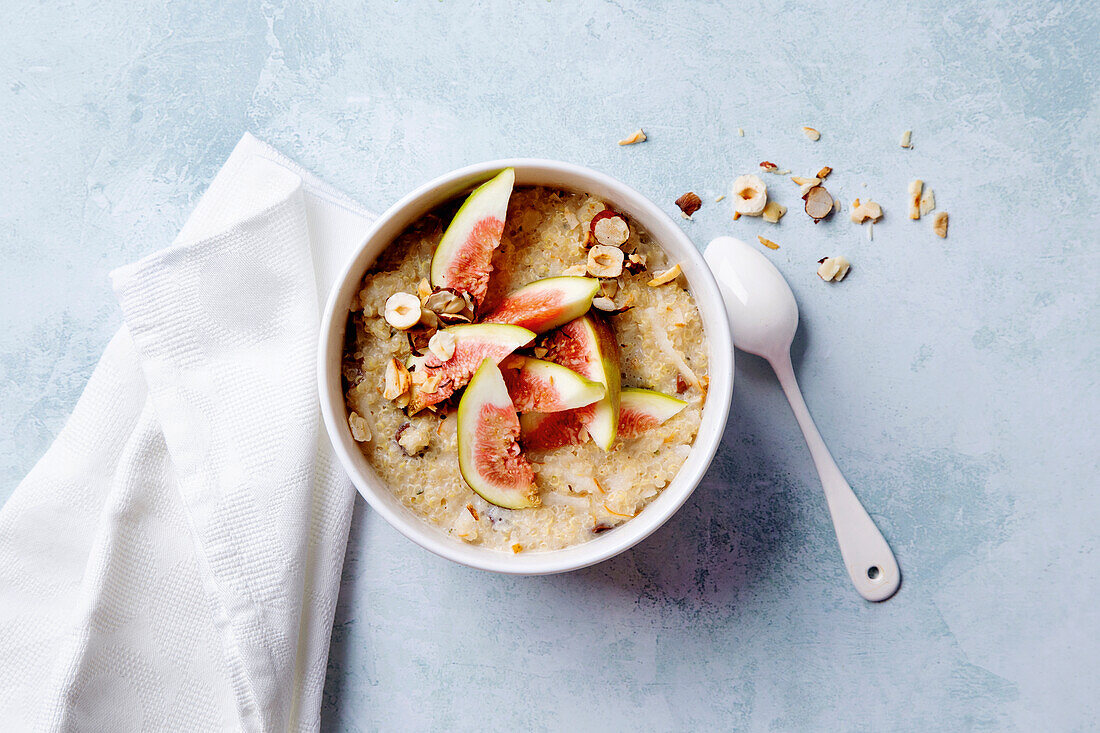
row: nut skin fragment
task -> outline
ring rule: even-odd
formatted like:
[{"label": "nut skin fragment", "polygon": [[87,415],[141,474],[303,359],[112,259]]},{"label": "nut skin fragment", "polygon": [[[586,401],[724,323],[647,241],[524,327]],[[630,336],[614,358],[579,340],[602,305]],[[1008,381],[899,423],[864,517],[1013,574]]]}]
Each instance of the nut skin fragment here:
[{"label": "nut skin fragment", "polygon": [[844,279],[850,268],[850,264],[847,259],[842,256],[836,257],[826,257],[819,261],[819,266],[817,273],[821,279],[827,282],[832,281],[838,282]]},{"label": "nut skin fragment", "polygon": [[622,146],[635,144],[643,142],[647,140],[647,137],[641,127],[629,136],[618,141],[618,145]]},{"label": "nut skin fragment", "polygon": [[807,127],[805,126],[801,128],[803,133],[806,137],[812,141],[816,141],[820,139],[820,132],[812,127]]},{"label": "nut skin fragment", "polygon": [[407,368],[395,358],[391,358],[386,367],[383,398],[387,400],[396,400],[408,392],[412,384],[412,378]]},{"label": "nut skin fragment", "polygon": [[931,188],[925,187],[920,198],[919,205],[919,211],[921,216],[924,216],[932,212],[935,208],[935,202],[934,193]]},{"label": "nut skin fragment", "polygon": [[948,212],[937,212],[933,218],[932,224],[933,232],[941,238],[946,238],[948,227]]},{"label": "nut skin fragment", "polygon": [[587,261],[587,273],[596,277],[617,277],[622,273],[625,256],[622,250],[617,247],[602,245],[595,245],[589,251]]},{"label": "nut skin fragment", "polygon": [[783,206],[772,200],[769,199],[762,214],[763,219],[771,223],[777,223],[786,214],[787,207]]},{"label": "nut skin fragment", "polygon": [[761,244],[773,250],[779,249],[779,245],[773,241],[766,238],[758,234],[758,239]]},{"label": "nut skin fragment", "polygon": [[861,202],[857,197],[852,203],[851,207],[850,220],[854,223],[862,223],[869,219],[873,222],[879,220],[882,216],[882,210],[880,205],[870,200]]},{"label": "nut skin fragment", "polygon": [[684,215],[689,217],[701,208],[702,202],[699,196],[693,192],[688,192],[676,199],[675,204],[680,208]]},{"label": "nut skin fragment", "polygon": [[758,176],[750,174],[740,176],[734,180],[731,194],[734,202],[734,209],[737,214],[756,216],[762,214],[767,202],[766,184]]},{"label": "nut skin fragment", "polygon": [[416,296],[409,293],[399,292],[390,296],[386,302],[384,316],[387,323],[397,330],[405,330],[415,325],[420,321],[421,315],[420,299]]},{"label": "nut skin fragment", "polygon": [[816,223],[830,214],[834,206],[832,197],[824,187],[817,185],[808,189],[803,197],[805,204],[805,211]]},{"label": "nut skin fragment", "polygon": [[918,220],[921,216],[920,205],[923,183],[922,179],[916,179],[908,185],[909,203],[908,210],[909,218],[913,220]]},{"label": "nut skin fragment", "polygon": [[832,167],[824,166],[817,172],[816,177],[822,181],[832,172]]},{"label": "nut skin fragment", "polygon": [[456,344],[456,339],[453,333],[445,331],[437,331],[430,339],[428,345],[428,350],[442,362],[447,362],[452,358],[455,352]]},{"label": "nut skin fragment", "polygon": [[673,281],[683,273],[680,264],[677,264],[663,272],[658,274],[646,284],[650,287],[656,287]]},{"label": "nut skin fragment", "polygon": [[911,138],[912,134],[911,130],[905,130],[901,136],[900,147],[910,149],[913,147],[911,142]]}]

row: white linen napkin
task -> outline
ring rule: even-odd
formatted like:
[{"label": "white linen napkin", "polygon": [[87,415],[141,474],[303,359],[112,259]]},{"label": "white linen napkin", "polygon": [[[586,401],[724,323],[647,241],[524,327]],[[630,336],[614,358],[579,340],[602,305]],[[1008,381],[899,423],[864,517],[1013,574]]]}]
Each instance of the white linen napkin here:
[{"label": "white linen napkin", "polygon": [[0,511],[0,719],[5,730],[316,730],[328,650],[354,493],[332,453],[319,416],[315,371],[320,306],[341,264],[365,235],[372,215],[246,133],[171,247],[111,274],[126,324],[110,343],[62,433]]}]

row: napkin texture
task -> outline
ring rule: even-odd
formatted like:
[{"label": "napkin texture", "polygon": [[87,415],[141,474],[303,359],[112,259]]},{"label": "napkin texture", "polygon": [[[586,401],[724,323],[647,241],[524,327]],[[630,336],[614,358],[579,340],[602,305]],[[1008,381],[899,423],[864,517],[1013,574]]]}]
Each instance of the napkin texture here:
[{"label": "napkin texture", "polygon": [[341,265],[363,239],[372,215],[250,135],[244,135],[172,246],[111,274],[126,325],[113,338],[62,433],[0,511],[0,720],[11,730],[316,730],[354,491],[332,454],[318,411],[315,370],[320,307]]}]

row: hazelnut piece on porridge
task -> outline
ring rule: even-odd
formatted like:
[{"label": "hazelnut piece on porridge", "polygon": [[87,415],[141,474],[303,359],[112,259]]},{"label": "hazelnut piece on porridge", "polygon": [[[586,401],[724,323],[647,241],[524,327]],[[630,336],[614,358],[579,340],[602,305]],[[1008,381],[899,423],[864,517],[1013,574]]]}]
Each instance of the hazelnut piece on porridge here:
[{"label": "hazelnut piece on porridge", "polygon": [[452,358],[455,352],[456,344],[456,338],[453,333],[446,331],[437,331],[430,339],[428,345],[428,350],[442,362],[447,362]]},{"label": "hazelnut piece on porridge", "polygon": [[587,262],[587,272],[593,276],[606,278],[617,277],[622,273],[625,254],[618,247],[601,245],[594,245],[589,252]]},{"label": "hazelnut piece on porridge", "polygon": [[411,376],[407,368],[395,358],[391,358],[387,365],[385,376],[385,380],[383,398],[387,400],[396,400],[407,393],[410,388],[412,383]]},{"label": "hazelnut piece on porridge", "polygon": [[399,292],[390,296],[386,302],[384,316],[387,323],[397,330],[406,330],[417,324],[421,317],[421,307],[419,298],[409,293]]},{"label": "hazelnut piece on porridge", "polygon": [[432,289],[430,283],[427,278],[421,278],[421,279],[417,287],[417,294],[423,303],[432,293]]},{"label": "hazelnut piece on porridge", "polygon": [[754,216],[762,214],[767,202],[766,184],[757,176],[752,174],[738,176],[733,183],[732,191],[735,213]]},{"label": "hazelnut piece on porridge", "polygon": [[430,431],[424,421],[420,421],[415,426],[408,422],[404,423],[396,432],[395,439],[404,453],[411,457],[421,453],[430,443]]},{"label": "hazelnut piece on porridge", "polygon": [[624,217],[610,209],[606,209],[592,218],[590,225],[590,231],[596,242],[602,245],[619,247],[629,239],[630,231],[629,226]]},{"label": "hazelnut piece on porridge", "polygon": [[354,439],[358,442],[371,442],[372,436],[368,422],[356,412],[352,411],[349,415],[348,420],[350,430]]},{"label": "hazelnut piece on porridge", "polygon": [[442,290],[427,297],[424,303],[425,308],[437,314],[458,314],[463,312],[467,306],[465,299],[458,295],[450,291]]},{"label": "hazelnut piece on porridge", "polygon": [[676,199],[675,203],[681,210],[683,214],[689,217],[701,208],[702,202],[699,196],[693,192],[688,192]]},{"label": "hazelnut piece on porridge", "polygon": [[624,263],[624,267],[629,273],[636,274],[645,271],[646,267],[646,257],[643,255],[635,253],[631,253],[626,258],[626,262]]},{"label": "hazelnut piece on porridge", "polygon": [[663,272],[658,274],[646,284],[650,287],[656,287],[673,281],[682,274],[681,264],[677,264]]}]

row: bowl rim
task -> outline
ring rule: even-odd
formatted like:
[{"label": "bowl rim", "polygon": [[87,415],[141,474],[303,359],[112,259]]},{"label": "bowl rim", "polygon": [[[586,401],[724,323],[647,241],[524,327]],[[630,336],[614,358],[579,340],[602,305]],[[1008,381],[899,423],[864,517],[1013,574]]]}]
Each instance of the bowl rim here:
[{"label": "bowl rim", "polygon": [[[371,508],[408,539],[439,556],[473,568],[514,575],[538,575],[565,572],[589,566],[624,552],[663,526],[690,497],[708,469],[720,443],[728,419],[733,386],[734,356],[728,318],[718,287],[699,250],[672,218],[641,193],[609,175],[575,164],[540,158],[510,158],[475,163],[436,177],[407,193],[377,218],[333,281],[323,310],[318,347],[318,395],[327,436],[342,467]],[[352,437],[348,424],[340,369],[350,298],[365,272],[396,236],[420,216],[508,167],[516,169],[516,186],[541,185],[596,194],[643,225],[662,249],[679,260],[699,310],[708,342],[708,375],[710,381],[699,428],[687,459],[669,484],[632,519],[584,543],[556,550],[512,554],[451,538],[404,507],[371,468]],[[535,180],[531,178],[561,179],[559,183]]]}]

